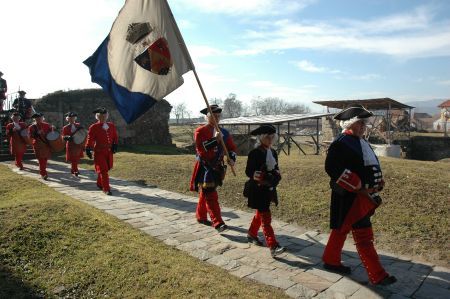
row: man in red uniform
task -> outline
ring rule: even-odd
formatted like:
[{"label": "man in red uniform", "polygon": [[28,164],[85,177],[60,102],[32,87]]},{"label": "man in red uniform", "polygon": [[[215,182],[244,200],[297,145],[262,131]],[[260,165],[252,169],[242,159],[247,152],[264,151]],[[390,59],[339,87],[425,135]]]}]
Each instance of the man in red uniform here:
[{"label": "man in red uniform", "polygon": [[71,173],[76,176],[80,175],[79,174],[78,165],[80,159],[83,155],[84,144],[76,144],[73,140],[73,135],[77,132],[83,128],[80,123],[76,123],[77,115],[75,112],[68,112],[65,116],[69,124],[63,127],[62,134],[63,138],[66,142],[66,161],[71,163]]},{"label": "man in red uniform", "polygon": [[334,118],[341,121],[340,124],[343,129],[342,134],[337,137],[329,147],[325,163],[325,169],[330,178],[331,195],[330,226],[332,230],[322,258],[325,269],[343,274],[351,274],[351,268],[341,264],[341,253],[347,234],[351,231],[359,255],[368,274],[371,284],[388,285],[396,282],[396,278],[387,273],[381,264],[373,243],[374,239],[370,217],[374,214],[375,210],[382,202],[379,193],[385,186],[379,161],[369,144],[364,138],[367,119],[374,114],[361,106],[354,106],[337,113]]},{"label": "man in red uniform", "polygon": [[30,125],[28,129],[29,131],[29,135],[32,140],[32,146],[39,163],[40,174],[43,179],[46,180],[48,179],[48,174],[46,170],[47,162],[51,155],[51,149],[46,137],[49,132],[53,130],[50,124],[44,122],[44,118],[42,113],[36,113],[31,116],[34,120],[34,124]]},{"label": "man in red uniform", "polygon": [[114,124],[111,122],[107,122],[108,114],[106,108],[99,108],[94,110],[95,116],[98,121],[89,127],[86,145],[86,155],[92,160],[92,150],[93,152],[95,169],[98,175],[97,181],[97,185],[105,194],[110,195],[112,194],[110,189],[108,172],[113,166],[113,154],[117,152],[118,136],[117,131]]},{"label": "man in red uniform", "polygon": [[[214,124],[214,118],[218,124],[219,122],[222,109],[216,105],[210,105],[213,115],[209,113],[207,108],[200,111],[203,114],[207,115],[207,124],[197,128],[194,134],[197,156],[190,184],[190,191],[199,191],[199,200],[196,211],[196,218],[199,223],[207,225],[212,225],[219,232],[223,232],[227,227],[221,217],[221,212],[218,200],[218,195],[216,188],[221,185],[225,175],[224,152],[219,140],[223,140],[230,154],[232,160],[230,162],[234,165],[236,158],[236,147],[229,132],[222,128],[217,133]],[[209,213],[212,223],[207,220],[207,213]]]},{"label": "man in red uniform", "polygon": [[23,170],[23,166],[22,162],[23,156],[26,150],[26,143],[21,135],[21,131],[27,128],[27,125],[23,122],[20,121],[20,115],[18,112],[14,112],[11,117],[12,120],[13,121],[6,126],[6,134],[9,139],[10,151],[11,155],[15,156],[15,165],[21,170]]}]

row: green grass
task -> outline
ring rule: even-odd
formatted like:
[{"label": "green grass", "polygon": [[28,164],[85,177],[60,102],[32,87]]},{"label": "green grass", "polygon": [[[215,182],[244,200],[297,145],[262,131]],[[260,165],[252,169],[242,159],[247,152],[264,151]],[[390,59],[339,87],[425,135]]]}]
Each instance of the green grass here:
[{"label": "green grass", "polygon": [[[166,246],[161,242],[102,212],[85,204],[59,193],[39,182],[13,173],[4,166],[0,167],[0,298],[66,297],[77,298],[95,298],[104,297],[127,298],[212,298],[216,297],[253,298],[261,297],[270,298],[280,298],[285,297],[282,291],[237,278],[218,268],[197,260],[174,248]],[[131,154],[122,153],[123,158]]]},{"label": "green grass", "polygon": [[[450,176],[447,162],[428,162],[387,158],[380,158],[386,181],[386,188],[382,193],[383,203],[373,218],[377,247],[393,252],[412,256],[445,266],[449,266],[450,254],[447,248],[450,248],[449,233],[449,208]],[[313,229],[328,230],[329,205],[330,191],[328,185],[328,177],[324,170],[324,156],[294,154],[290,156],[280,155],[280,166],[283,178],[278,189],[280,198],[279,207],[272,209],[275,218]],[[156,185],[160,188],[196,196],[196,194],[189,191],[188,186],[194,160],[194,155],[165,156],[161,155],[146,155],[130,153],[118,153],[115,157],[115,166],[110,175]],[[236,168],[238,176],[234,177],[228,173],[223,187],[219,188],[219,197],[222,205],[246,210],[246,201],[242,194],[243,185],[246,179],[245,174],[246,157],[239,157]]]}]

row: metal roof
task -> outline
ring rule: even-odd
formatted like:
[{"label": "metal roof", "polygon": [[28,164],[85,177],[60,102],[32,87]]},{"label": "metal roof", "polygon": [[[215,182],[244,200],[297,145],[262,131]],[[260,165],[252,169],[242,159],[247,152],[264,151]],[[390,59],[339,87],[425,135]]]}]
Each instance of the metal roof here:
[{"label": "metal roof", "polygon": [[446,100],[448,101],[445,101],[438,106],[440,108],[445,108],[450,107],[450,100]]},{"label": "metal roof", "polygon": [[407,108],[409,109],[416,108],[411,106],[401,103],[390,98],[378,98],[374,99],[352,100],[325,101],[314,101],[312,102],[318,104],[332,108],[343,109],[355,104],[359,104],[370,110],[376,110],[397,109],[403,109]]},{"label": "metal roof", "polygon": [[330,116],[334,113],[323,113],[321,114],[300,114],[278,115],[268,115],[254,116],[231,118],[223,119],[220,121],[220,125],[248,125],[269,124],[281,124],[287,122],[302,120],[313,119],[317,119],[326,116]]}]

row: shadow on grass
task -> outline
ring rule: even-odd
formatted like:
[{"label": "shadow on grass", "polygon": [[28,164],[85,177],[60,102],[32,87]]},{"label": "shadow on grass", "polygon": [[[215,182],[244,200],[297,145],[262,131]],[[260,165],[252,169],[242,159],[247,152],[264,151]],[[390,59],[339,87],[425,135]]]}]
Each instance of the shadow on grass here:
[{"label": "shadow on grass", "polygon": [[[387,298],[393,295],[422,298],[432,294],[432,298],[450,298],[450,272],[440,271],[431,265],[412,261],[405,258],[379,253],[380,261],[388,273],[397,277],[398,281],[390,286],[374,286],[369,283],[366,271],[360,259],[355,247],[346,245],[342,253],[342,262],[352,268],[352,274],[345,277],[360,285],[365,296],[379,296]],[[284,225],[274,225],[277,241],[287,248],[287,252],[274,259],[271,258],[268,248],[261,248],[257,255],[267,257],[266,264],[277,263],[283,264],[282,269],[301,269],[311,275],[317,276],[318,281],[322,281],[328,287],[314,290],[319,293],[325,290],[330,286],[344,278],[339,274],[329,272],[323,268],[321,258],[327,236],[312,232],[305,232],[301,235],[295,235],[283,230]],[[191,200],[187,200],[187,196],[159,189],[152,197],[139,190],[148,188],[138,184],[134,184],[128,181],[112,178],[110,184],[128,188],[123,190],[113,190],[113,197],[103,203],[106,205],[126,199],[141,203],[151,204],[159,207],[191,213],[194,220],[197,202]],[[80,179],[70,175],[68,165],[53,164],[49,166],[59,173],[50,173],[50,182],[56,182],[80,190],[98,192],[95,181],[81,183]],[[224,211],[223,216],[229,218],[229,230],[220,235],[229,241],[239,243],[247,243],[247,227],[241,225],[233,226],[233,219],[240,218],[239,214],[229,211]],[[95,173],[91,171],[83,171],[81,179],[95,180]],[[311,279],[307,277],[304,282],[307,287]],[[253,253],[248,252],[248,257],[252,258]],[[26,170],[37,173],[35,169]],[[136,188],[130,191],[129,187]],[[259,237],[263,240],[261,232]],[[256,256],[254,260],[260,260]]]},{"label": "shadow on grass", "polygon": [[44,294],[38,289],[21,280],[21,279],[10,272],[7,268],[0,264],[0,298],[45,298]]}]

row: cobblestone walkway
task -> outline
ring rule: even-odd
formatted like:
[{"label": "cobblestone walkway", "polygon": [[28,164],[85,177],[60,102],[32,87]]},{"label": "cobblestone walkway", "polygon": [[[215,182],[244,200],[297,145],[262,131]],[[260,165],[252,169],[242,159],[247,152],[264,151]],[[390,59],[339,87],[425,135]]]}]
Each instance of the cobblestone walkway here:
[{"label": "cobblestone walkway", "polygon": [[230,229],[220,234],[213,229],[197,223],[194,216],[197,198],[137,184],[129,181],[111,178],[113,196],[107,196],[98,190],[95,183],[96,176],[93,171],[83,170],[78,178],[71,175],[69,165],[51,160],[48,165],[49,181],[40,179],[36,160],[26,161],[25,171],[20,171],[8,162],[2,162],[15,172],[40,181],[59,192],[80,200],[109,214],[152,236],[201,260],[227,270],[230,274],[280,288],[293,298],[396,298],[450,298],[450,269],[414,261],[405,257],[379,251],[381,260],[389,273],[395,275],[400,281],[388,287],[375,287],[370,285],[365,271],[351,241],[346,243],[343,254],[344,263],[352,267],[352,275],[346,277],[325,271],[322,267],[320,258],[328,235],[306,230],[298,226],[275,220],[273,222],[275,233],[280,244],[287,247],[287,252],[275,259],[271,258],[269,251],[266,247],[257,247],[248,244],[246,238],[247,229],[252,218],[253,214],[238,210],[222,207],[224,221],[228,224]]}]

